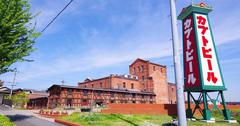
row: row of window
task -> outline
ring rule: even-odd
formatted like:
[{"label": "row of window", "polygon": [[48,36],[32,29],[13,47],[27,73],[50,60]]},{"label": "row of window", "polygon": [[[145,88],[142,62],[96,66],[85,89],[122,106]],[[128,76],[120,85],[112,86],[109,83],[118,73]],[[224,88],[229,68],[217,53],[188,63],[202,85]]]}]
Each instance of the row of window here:
[{"label": "row of window", "polygon": [[[83,90],[83,96],[87,96],[88,95],[88,91],[87,90]],[[99,96],[101,96],[102,92],[100,91],[94,92],[95,96],[97,94]],[[68,89],[68,95],[72,95],[73,90],[72,89]],[[113,92],[111,92],[110,95],[112,97],[114,97],[115,93]],[[136,96],[136,94],[132,94],[132,97],[135,98]],[[125,97],[126,95],[127,94],[122,94],[122,97]],[[144,98],[144,95],[141,95],[142,98]],[[149,97],[152,99],[152,96]],[[127,95],[129,95],[128,93]],[[132,88],[133,90],[133,87]],[[79,91],[79,90],[78,89],[78,91]]]},{"label": "row of window", "polygon": [[[140,66],[138,66],[138,71],[142,73],[144,72],[144,66],[142,65]],[[134,66],[134,74],[136,74],[136,68]]]},{"label": "row of window", "polygon": [[[91,100],[84,99],[80,100],[82,99],[63,99],[62,102],[65,102],[66,106],[67,105],[73,106],[72,105],[74,102],[75,104],[78,103],[84,103],[91,102]],[[117,103],[136,103],[136,101],[134,100],[129,101],[127,100],[119,100],[121,101]],[[116,103],[118,102],[114,100],[110,100],[110,103]],[[146,101],[140,101],[140,103],[146,103]],[[152,102],[154,101],[149,101],[150,104],[154,103]],[[171,102],[172,104],[172,101]]]},{"label": "row of window", "polygon": [[[143,73],[144,71],[144,66],[142,65],[137,67],[139,72]],[[135,66],[133,69],[133,74],[135,75],[137,72]],[[163,74],[165,72],[164,68],[162,68],[160,69]],[[156,66],[153,66],[153,71],[156,71]]]},{"label": "row of window", "polygon": [[[126,82],[123,82],[123,88],[126,88]],[[134,89],[134,83],[131,83],[131,89]],[[103,88],[103,85],[101,81],[100,84],[100,88]],[[91,84],[91,87],[94,88],[94,84]],[[87,86],[88,85],[84,85],[85,89]]]},{"label": "row of window", "polygon": [[[134,103],[134,104],[137,102],[135,100],[132,100],[133,101],[121,100],[120,103]],[[117,103],[115,100],[110,100],[110,103]],[[140,103],[146,103],[146,101],[140,101]],[[150,104],[153,104],[153,101],[149,101]],[[118,103],[119,103],[119,102]]]},{"label": "row of window", "polygon": [[[103,84],[104,83],[100,82],[99,87],[102,88],[103,88]],[[87,88],[87,84],[84,84],[84,87]],[[92,89],[94,86],[94,84],[91,84]]]},{"label": "row of window", "polygon": [[[123,88],[126,88],[126,82],[123,82]],[[131,83],[131,89],[134,89],[134,83]]]}]

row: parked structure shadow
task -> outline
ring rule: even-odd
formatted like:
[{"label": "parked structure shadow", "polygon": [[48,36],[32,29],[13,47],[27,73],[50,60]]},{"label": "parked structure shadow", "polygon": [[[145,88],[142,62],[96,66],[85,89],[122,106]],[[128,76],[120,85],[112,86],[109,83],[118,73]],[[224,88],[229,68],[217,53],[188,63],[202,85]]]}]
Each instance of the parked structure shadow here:
[{"label": "parked structure shadow", "polygon": [[32,116],[29,116],[17,114],[15,115],[7,115],[7,117],[9,117],[12,122],[24,120],[30,118],[32,118]]}]

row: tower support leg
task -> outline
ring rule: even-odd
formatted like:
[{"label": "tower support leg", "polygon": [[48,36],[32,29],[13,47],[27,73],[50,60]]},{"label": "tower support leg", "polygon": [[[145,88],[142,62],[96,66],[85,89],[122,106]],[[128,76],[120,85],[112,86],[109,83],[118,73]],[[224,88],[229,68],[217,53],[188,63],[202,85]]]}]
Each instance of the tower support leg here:
[{"label": "tower support leg", "polygon": [[222,110],[225,120],[231,120],[230,110],[228,109],[227,109],[224,97],[223,92],[224,91],[220,91],[221,96],[222,100],[223,110]]},{"label": "tower support leg", "polygon": [[191,107],[191,103],[190,99],[191,101],[190,96],[190,91],[188,91],[187,94],[187,100],[188,108],[186,110],[186,114],[187,118],[193,118],[193,115]]},{"label": "tower support leg", "polygon": [[203,119],[206,120],[210,120],[211,118],[211,112],[208,108],[207,100],[206,93],[205,91],[202,92],[203,96],[203,101],[204,105],[203,114]]}]

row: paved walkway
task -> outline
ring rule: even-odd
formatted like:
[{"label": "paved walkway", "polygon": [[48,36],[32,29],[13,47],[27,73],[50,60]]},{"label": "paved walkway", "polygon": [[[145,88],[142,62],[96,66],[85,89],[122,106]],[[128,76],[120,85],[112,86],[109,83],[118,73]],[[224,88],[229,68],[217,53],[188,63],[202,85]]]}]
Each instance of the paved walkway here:
[{"label": "paved walkway", "polygon": [[29,110],[15,110],[7,107],[1,106],[0,107],[0,114],[1,114],[5,115],[9,117],[13,123],[14,123],[18,126],[65,126],[61,124],[59,124],[54,122],[53,119],[50,119],[38,116],[39,115],[32,113],[35,111]]}]

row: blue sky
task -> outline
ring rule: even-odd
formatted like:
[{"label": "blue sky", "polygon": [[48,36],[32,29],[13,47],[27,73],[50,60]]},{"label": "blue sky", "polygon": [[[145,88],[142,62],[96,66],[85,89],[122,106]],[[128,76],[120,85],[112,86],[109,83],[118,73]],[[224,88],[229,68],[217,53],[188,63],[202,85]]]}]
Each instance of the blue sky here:
[{"label": "blue sky", "polygon": [[[17,74],[17,87],[39,89],[46,89],[52,85],[61,83],[61,80],[65,80],[65,84],[74,85],[88,77],[97,78],[107,76],[112,73],[123,74],[128,74],[128,65],[137,58],[142,58],[154,62],[168,66],[168,80],[174,83],[172,60],[171,29],[169,13],[170,13],[168,0],[75,0],[42,35],[36,41],[35,48],[38,49],[27,58],[34,60],[34,62],[23,62],[14,64],[12,67],[17,67],[20,72]],[[228,89],[225,93],[226,101],[239,101],[240,80],[238,77],[240,74],[240,49],[240,8],[240,4],[239,0],[202,0],[213,7],[214,11],[209,14],[214,37],[224,78],[225,84]],[[37,23],[36,30],[40,32],[46,25],[70,0],[31,0],[32,7],[31,11],[39,14],[34,21]],[[179,14],[182,8],[187,6],[192,2],[189,0],[177,0],[177,13]],[[10,82],[13,78],[13,73],[7,73],[0,76],[5,82]],[[178,24],[180,44],[182,43],[181,28],[181,20]],[[199,3],[199,0],[195,0],[194,3]]]}]

